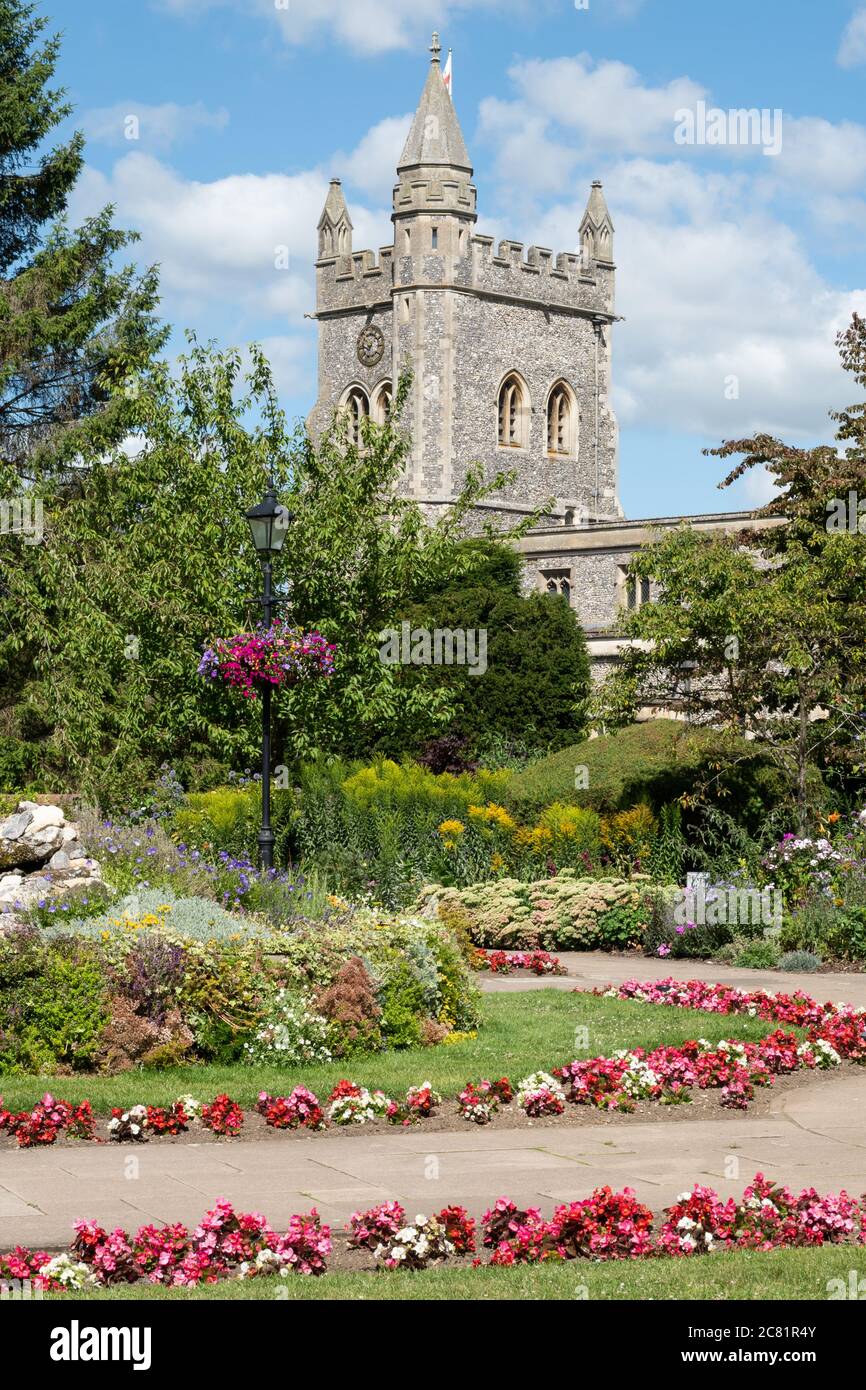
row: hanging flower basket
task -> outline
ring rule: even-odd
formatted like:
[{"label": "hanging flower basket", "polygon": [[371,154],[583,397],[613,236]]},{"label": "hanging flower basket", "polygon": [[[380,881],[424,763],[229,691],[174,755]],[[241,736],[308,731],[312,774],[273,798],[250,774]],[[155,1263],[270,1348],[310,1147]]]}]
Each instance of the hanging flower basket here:
[{"label": "hanging flower basket", "polygon": [[268,630],[261,626],[251,633],[244,633],[228,638],[216,638],[206,647],[198,668],[198,674],[209,681],[222,681],[225,685],[238,690],[245,698],[256,699],[261,691],[268,687],[277,688],[317,676],[330,676],[333,672],[336,646],[330,643],[317,631],[306,632],[283,626],[277,619]]}]

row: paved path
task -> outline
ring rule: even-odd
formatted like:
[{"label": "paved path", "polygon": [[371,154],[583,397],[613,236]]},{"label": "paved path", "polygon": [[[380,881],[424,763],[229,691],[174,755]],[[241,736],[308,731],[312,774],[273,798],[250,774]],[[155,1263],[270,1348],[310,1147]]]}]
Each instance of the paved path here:
[{"label": "paved path", "polygon": [[[596,1185],[634,1186],[640,1198],[657,1210],[696,1181],[709,1183],[725,1196],[736,1194],[758,1170],[797,1187],[863,1192],[866,1187],[866,1075],[823,1074],[785,1095],[780,1088],[768,1115],[727,1114],[711,1120],[654,1121],[495,1130],[467,1126],[457,1132],[425,1132],[423,1128],[375,1134],[323,1135],[198,1145],[88,1146],[0,1153],[0,1250],[17,1243],[54,1248],[66,1245],[74,1219],[84,1216],[129,1229],[149,1221],[194,1223],[218,1196],[226,1197],[242,1208],[262,1209],[275,1226],[285,1225],[290,1214],[316,1205],[326,1220],[340,1227],[353,1210],[398,1197],[412,1214],[458,1202],[478,1216],[499,1194],[549,1210],[554,1203],[587,1195]],[[491,978],[485,985],[492,989],[593,986],[638,975],[719,978],[744,987],[795,988],[799,977],[707,966],[699,962],[673,963],[585,954],[563,957],[574,976],[547,981]],[[810,994],[866,1004],[866,976],[801,976]]]},{"label": "paved path", "polygon": [[637,955],[613,955],[602,952],[557,952],[558,957],[569,973],[564,977],[538,977],[523,975],[482,977],[485,991],[520,991],[541,987],[592,989],[622,982],[629,979],[654,980],[672,977],[682,980],[697,979],[720,982],[745,990],[765,988],[773,992],[803,992],[819,1000],[846,1001],[866,1009],[866,973],[797,973],[744,969],[697,960],[665,960]]},{"label": "paved path", "polygon": [[172,1221],[195,1222],[217,1197],[227,1197],[242,1209],[262,1209],[275,1225],[285,1225],[290,1214],[316,1205],[327,1221],[342,1226],[352,1211],[398,1197],[413,1214],[460,1202],[477,1216],[500,1194],[549,1211],[554,1203],[586,1196],[596,1185],[631,1186],[652,1208],[661,1208],[696,1181],[708,1183],[726,1196],[738,1193],[757,1170],[795,1186],[862,1193],[866,1187],[866,1076],[823,1074],[812,1083],[777,1099],[770,1115],[728,1114],[712,1120],[648,1121],[501,1130],[469,1127],[453,1132],[406,1131],[214,1143],[80,1148],[4,1153],[0,1158],[0,1250],[17,1243],[54,1248],[66,1245],[74,1219],[92,1216],[108,1227]]}]

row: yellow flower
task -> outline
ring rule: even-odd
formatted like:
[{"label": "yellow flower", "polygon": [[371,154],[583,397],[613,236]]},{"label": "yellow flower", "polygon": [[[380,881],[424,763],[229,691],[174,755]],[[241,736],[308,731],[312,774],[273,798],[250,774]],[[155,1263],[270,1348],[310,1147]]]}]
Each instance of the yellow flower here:
[{"label": "yellow flower", "polygon": [[473,818],[485,821],[489,824],[493,824],[506,831],[512,831],[515,827],[515,822],[504,807],[491,801],[486,806],[470,805],[467,810]]},{"label": "yellow flower", "polygon": [[463,823],[456,819],[442,821],[438,828],[440,834],[447,837],[457,836],[464,833],[465,827]]},{"label": "yellow flower", "polygon": [[505,868],[506,868],[506,862],[503,856],[497,851],[491,857],[490,866],[491,872],[499,872]]}]

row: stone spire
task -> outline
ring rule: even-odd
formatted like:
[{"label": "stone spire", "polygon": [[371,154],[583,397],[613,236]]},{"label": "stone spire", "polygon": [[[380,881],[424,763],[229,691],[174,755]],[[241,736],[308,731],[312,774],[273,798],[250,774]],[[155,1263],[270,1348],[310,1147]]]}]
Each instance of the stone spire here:
[{"label": "stone spire", "polygon": [[340,180],[332,178],[322,214],[318,223],[319,241],[319,260],[333,256],[351,254],[353,226]]},{"label": "stone spire", "polygon": [[595,180],[592,184],[589,199],[579,230],[580,244],[586,260],[597,260],[612,264],[614,226],[605,200],[601,180]]},{"label": "stone spire", "polygon": [[440,63],[441,47],[438,33],[434,33],[431,48],[432,59],[427,79],[415,117],[398,165],[398,173],[410,168],[441,165],[471,176],[472,167],[455,109],[443,80]]}]

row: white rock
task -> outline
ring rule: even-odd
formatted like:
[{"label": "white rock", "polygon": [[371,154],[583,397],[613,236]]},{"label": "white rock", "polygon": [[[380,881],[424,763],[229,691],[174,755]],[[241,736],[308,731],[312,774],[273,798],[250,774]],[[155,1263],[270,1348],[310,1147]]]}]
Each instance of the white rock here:
[{"label": "white rock", "polygon": [[[27,835],[31,837],[49,827],[62,827],[65,822],[63,811],[59,807],[52,805],[39,805],[32,809],[32,820],[27,829]],[[24,808],[24,803],[20,803],[19,809]],[[30,810],[31,806],[27,805],[26,809]]]}]

